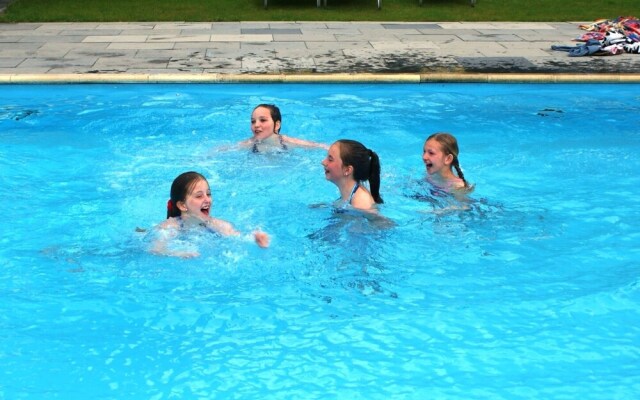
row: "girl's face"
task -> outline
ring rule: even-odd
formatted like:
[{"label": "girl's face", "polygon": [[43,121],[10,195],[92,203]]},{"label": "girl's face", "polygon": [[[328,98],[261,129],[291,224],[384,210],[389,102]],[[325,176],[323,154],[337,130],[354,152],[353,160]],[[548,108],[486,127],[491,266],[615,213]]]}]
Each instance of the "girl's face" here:
[{"label": "girl's face", "polygon": [[183,216],[188,217],[195,217],[205,221],[209,217],[212,200],[211,192],[207,181],[200,179],[194,185],[191,191],[188,193],[184,202],[177,202]]},{"label": "girl's face", "polygon": [[335,143],[330,146],[326,158],[322,162],[325,172],[325,178],[330,181],[335,183],[339,180],[344,178],[347,174],[347,167],[344,167],[340,154],[340,147],[339,143]]},{"label": "girl's face", "polygon": [[279,131],[280,127],[280,121],[274,122],[269,109],[264,107],[257,107],[253,112],[251,116],[251,130],[253,134],[255,139],[262,140],[267,138],[278,131]]},{"label": "girl's face", "polygon": [[450,168],[450,166],[453,160],[453,154],[444,154],[441,144],[432,138],[426,141],[424,145],[422,158],[426,168],[428,175],[440,174]]}]

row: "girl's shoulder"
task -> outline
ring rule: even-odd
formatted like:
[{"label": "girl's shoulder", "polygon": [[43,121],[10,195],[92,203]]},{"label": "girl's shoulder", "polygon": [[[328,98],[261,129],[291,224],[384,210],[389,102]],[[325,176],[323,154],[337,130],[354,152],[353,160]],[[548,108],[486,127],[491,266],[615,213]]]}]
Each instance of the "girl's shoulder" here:
[{"label": "girl's shoulder", "polygon": [[447,183],[450,190],[460,190],[465,188],[466,186],[465,182],[460,178],[456,177],[448,181]]},{"label": "girl's shoulder", "polygon": [[465,188],[465,183],[462,179],[455,176],[451,177],[437,179],[437,178],[428,175],[426,181],[434,187],[438,189],[443,190],[446,192],[450,192],[460,190]]},{"label": "girl's shoulder", "polygon": [[175,229],[180,227],[179,217],[170,217],[164,221],[159,224],[158,223],[158,228],[163,229]]},{"label": "girl's shoulder", "polygon": [[353,196],[351,201],[351,205],[355,208],[366,210],[373,210],[377,207],[375,201],[367,188],[361,185]]}]

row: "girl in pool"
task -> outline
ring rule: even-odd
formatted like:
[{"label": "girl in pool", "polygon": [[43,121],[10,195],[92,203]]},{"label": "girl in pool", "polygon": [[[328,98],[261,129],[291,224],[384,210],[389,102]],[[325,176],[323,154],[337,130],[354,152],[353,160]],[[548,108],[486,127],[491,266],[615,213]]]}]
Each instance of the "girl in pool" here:
[{"label": "girl in pool", "polygon": [[[196,252],[182,251],[173,251],[167,248],[167,239],[173,238],[182,230],[193,228],[202,228],[226,236],[237,236],[241,234],[229,222],[210,216],[210,209],[212,202],[210,187],[205,177],[199,173],[191,171],[183,173],[174,179],[171,187],[170,198],[167,204],[167,219],[157,227],[159,231],[166,234],[162,235],[162,239],[156,241],[152,249],[153,253],[186,257],[194,257],[200,255]],[[257,231],[252,234],[259,247],[268,247],[270,240],[269,236],[263,232]]]},{"label": "girl in pool", "polygon": [[253,152],[258,152],[271,149],[286,150],[290,147],[296,146],[299,147],[328,149],[327,144],[318,143],[294,138],[280,134],[282,120],[281,113],[278,107],[272,104],[261,104],[254,108],[251,117],[251,130],[254,136],[244,141],[240,142],[240,146],[251,148]]},{"label": "girl in pool", "polygon": [[[378,155],[357,141],[342,139],[332,144],[329,149],[326,157],[322,162],[325,172],[325,178],[337,186],[341,196],[334,205],[341,208],[349,205],[354,208],[362,210],[376,212],[376,205],[384,202],[380,195],[379,191],[380,185],[380,173],[381,169]],[[365,181],[369,181],[370,191],[363,185]]]},{"label": "girl in pool", "polygon": [[[423,147],[423,152],[422,159],[426,167],[427,175],[427,181],[436,187],[450,193],[467,193],[473,190],[473,186],[470,186],[466,180],[459,164],[458,156],[459,152],[458,144],[456,138],[452,135],[448,133],[439,132],[431,135],[427,138]],[[454,174],[452,168],[455,168],[456,174]]]}]

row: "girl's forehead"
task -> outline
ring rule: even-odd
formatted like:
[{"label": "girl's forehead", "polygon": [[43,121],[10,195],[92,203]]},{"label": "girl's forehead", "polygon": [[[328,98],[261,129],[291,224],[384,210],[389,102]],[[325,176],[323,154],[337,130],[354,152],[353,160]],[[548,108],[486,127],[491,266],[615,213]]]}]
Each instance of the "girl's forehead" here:
[{"label": "girl's forehead", "polygon": [[264,107],[259,107],[255,109],[252,114],[253,117],[271,117],[270,110]]},{"label": "girl's forehead", "polygon": [[191,187],[191,189],[190,193],[192,193],[198,191],[208,191],[209,189],[209,185],[207,181],[202,179],[197,179],[199,180],[195,181]]},{"label": "girl's forehead", "polygon": [[439,149],[441,148],[441,146],[439,142],[432,138],[432,139],[427,140],[424,145],[424,148]]}]

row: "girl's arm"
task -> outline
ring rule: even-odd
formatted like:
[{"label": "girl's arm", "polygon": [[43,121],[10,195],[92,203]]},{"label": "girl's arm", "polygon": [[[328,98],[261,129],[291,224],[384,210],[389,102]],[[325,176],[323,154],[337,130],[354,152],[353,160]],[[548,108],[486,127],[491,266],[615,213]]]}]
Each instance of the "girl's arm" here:
[{"label": "girl's arm", "polygon": [[177,231],[179,227],[174,218],[170,218],[165,221],[156,228],[156,237],[150,249],[150,252],[157,255],[172,256],[184,258],[189,258],[198,257],[200,253],[193,251],[186,251],[172,250],[168,248],[168,242],[177,235]]},{"label": "girl's arm", "polygon": [[330,148],[327,144],[321,143],[305,140],[294,138],[289,136],[281,135],[284,142],[290,144],[297,146],[309,148],[319,148],[327,150]]},{"label": "girl's arm", "polygon": [[194,258],[200,255],[198,252],[170,250],[167,247],[166,241],[156,241],[154,245],[151,249],[151,253],[158,255],[170,256],[184,258]]},{"label": "girl's arm", "polygon": [[234,151],[243,148],[249,147],[251,144],[251,139],[249,139],[233,144],[223,145],[212,149],[212,152],[219,152]]},{"label": "girl's arm", "polygon": [[210,227],[219,233],[225,236],[235,236],[240,235],[240,232],[235,229],[232,224],[226,221],[220,219],[214,218],[210,218],[207,223],[209,227]]},{"label": "girl's arm", "polygon": [[251,147],[255,142],[253,138],[251,138],[238,142],[237,147],[244,148]]},{"label": "girl's arm", "polygon": [[[210,218],[209,222],[209,226],[214,229],[221,234],[227,236],[239,236],[241,233],[234,228],[232,224],[226,221],[214,218]],[[268,247],[270,242],[270,237],[266,233],[259,231],[253,232],[254,239],[257,245],[263,248]]]}]

